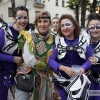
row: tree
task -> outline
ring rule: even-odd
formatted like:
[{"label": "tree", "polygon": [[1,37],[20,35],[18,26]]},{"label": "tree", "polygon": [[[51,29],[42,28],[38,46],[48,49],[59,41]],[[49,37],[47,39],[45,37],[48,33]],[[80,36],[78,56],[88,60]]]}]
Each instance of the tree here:
[{"label": "tree", "polygon": [[12,13],[14,13],[15,7],[15,0],[11,0],[12,9]]},{"label": "tree", "polygon": [[81,26],[82,28],[85,27],[85,22],[86,10],[86,0],[81,0]]},{"label": "tree", "polygon": [[76,20],[79,22],[79,9],[81,9],[81,27],[85,27],[85,21],[86,11],[89,10],[90,12],[91,8],[92,3],[91,5],[90,0],[70,0],[66,3],[68,4],[67,7],[74,11]]},{"label": "tree", "polygon": [[75,17],[78,23],[79,23],[79,14],[80,2],[82,0],[71,0],[67,1],[68,6],[67,4],[66,8],[67,7],[74,11]]},{"label": "tree", "polygon": [[[12,14],[14,12],[15,8],[15,4],[16,4],[15,0],[9,0],[11,1],[12,9]],[[27,4],[27,2],[28,0],[24,0],[25,3],[24,4],[25,8]]]},{"label": "tree", "polygon": [[91,12],[95,12],[96,10],[97,0],[93,0],[93,2],[91,6]]},{"label": "tree", "polygon": [[25,8],[27,4],[27,2],[28,0],[25,0]]}]

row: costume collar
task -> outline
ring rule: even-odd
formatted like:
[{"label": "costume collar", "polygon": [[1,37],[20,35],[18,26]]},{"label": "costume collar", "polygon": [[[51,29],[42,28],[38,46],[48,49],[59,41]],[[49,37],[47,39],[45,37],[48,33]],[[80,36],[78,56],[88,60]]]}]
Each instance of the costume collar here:
[{"label": "costume collar", "polygon": [[35,28],[35,32],[34,30],[35,34],[38,34],[36,35],[42,39],[45,39],[49,37],[50,36],[50,32],[48,32],[47,36],[43,36],[39,34],[38,30]]}]

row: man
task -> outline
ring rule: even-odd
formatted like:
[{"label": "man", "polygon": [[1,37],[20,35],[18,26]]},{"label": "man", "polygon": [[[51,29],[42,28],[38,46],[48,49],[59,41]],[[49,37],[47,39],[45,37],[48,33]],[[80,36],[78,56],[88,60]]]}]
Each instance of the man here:
[{"label": "man", "polygon": [[51,30],[53,35],[54,33],[54,36],[57,32],[59,27],[59,18],[57,17],[53,17],[52,20],[51,24],[52,23],[51,25],[52,29]]}]

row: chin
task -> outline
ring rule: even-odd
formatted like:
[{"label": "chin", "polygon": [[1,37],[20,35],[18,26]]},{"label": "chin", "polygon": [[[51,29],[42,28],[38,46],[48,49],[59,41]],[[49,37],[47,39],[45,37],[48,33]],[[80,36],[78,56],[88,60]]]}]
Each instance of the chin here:
[{"label": "chin", "polygon": [[45,36],[49,33],[47,32],[39,32],[40,35]]}]

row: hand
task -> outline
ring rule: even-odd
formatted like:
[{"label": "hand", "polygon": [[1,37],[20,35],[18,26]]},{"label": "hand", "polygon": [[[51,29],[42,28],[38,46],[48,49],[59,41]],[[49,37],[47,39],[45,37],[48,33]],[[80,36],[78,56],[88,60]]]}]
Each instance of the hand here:
[{"label": "hand", "polygon": [[80,76],[85,73],[85,71],[82,67],[80,70]]},{"label": "hand", "polygon": [[24,58],[15,56],[14,58],[14,62],[18,64],[18,66],[22,64],[23,63],[23,59]]},{"label": "hand", "polygon": [[88,58],[89,60],[92,64],[96,64],[98,62],[98,58],[94,56]]},{"label": "hand", "polygon": [[58,68],[61,70],[65,72],[68,76],[72,77],[76,76],[75,70],[74,72],[73,69],[67,66],[64,66],[62,65]]}]

